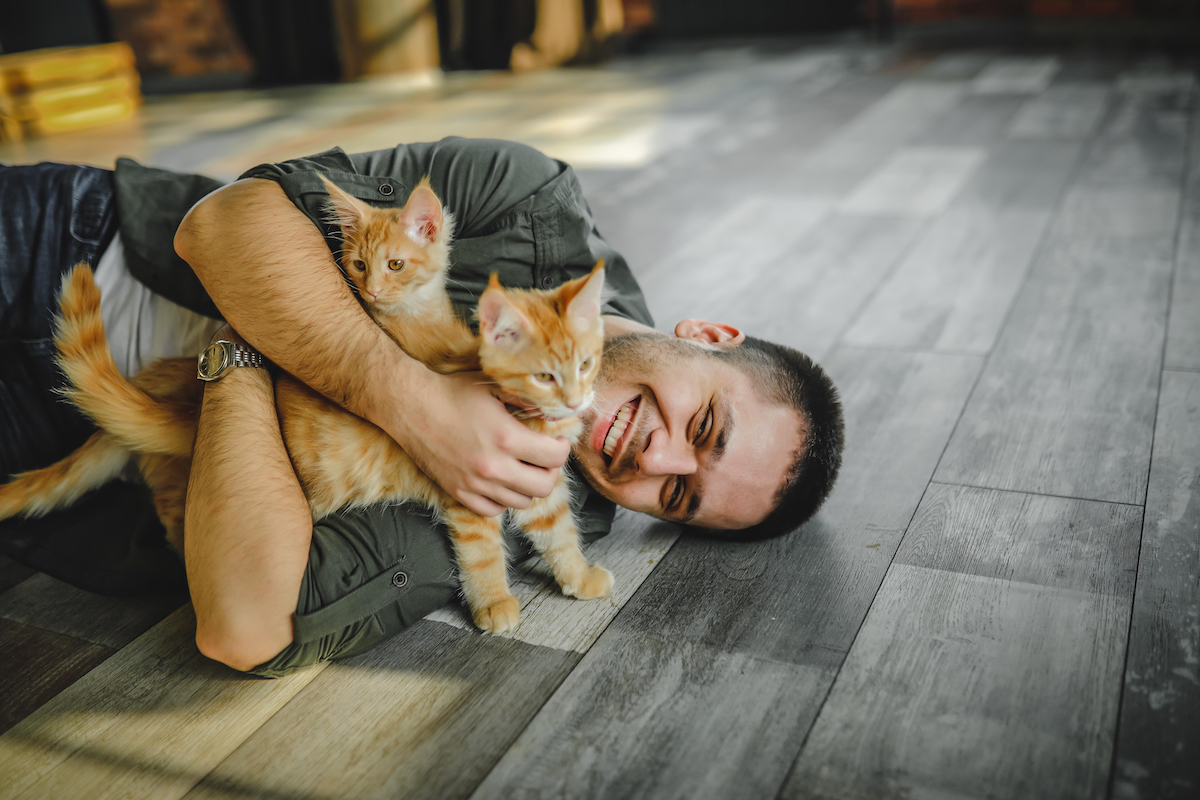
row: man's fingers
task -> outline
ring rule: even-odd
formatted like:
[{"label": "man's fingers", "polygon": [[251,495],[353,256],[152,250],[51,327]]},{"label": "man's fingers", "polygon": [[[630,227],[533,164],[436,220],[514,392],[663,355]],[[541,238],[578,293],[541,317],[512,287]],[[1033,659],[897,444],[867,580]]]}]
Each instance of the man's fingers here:
[{"label": "man's fingers", "polygon": [[454,494],[456,500],[476,514],[487,517],[495,517],[504,511],[506,506],[499,505],[491,500],[481,495],[465,491]]},{"label": "man's fingers", "polygon": [[557,470],[565,464],[570,454],[570,445],[565,439],[558,439],[536,433],[518,422],[504,442],[503,448],[508,455],[529,465],[547,470]]}]

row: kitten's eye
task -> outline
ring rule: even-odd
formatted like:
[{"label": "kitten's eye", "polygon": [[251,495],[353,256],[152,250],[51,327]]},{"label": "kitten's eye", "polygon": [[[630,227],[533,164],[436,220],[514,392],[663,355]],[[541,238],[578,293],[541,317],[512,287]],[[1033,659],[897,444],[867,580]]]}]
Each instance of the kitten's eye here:
[{"label": "kitten's eye", "polygon": [[581,374],[589,372],[593,364],[593,359],[589,358],[583,361],[580,365],[579,369]]},{"label": "kitten's eye", "polygon": [[544,372],[533,374],[534,379],[539,383],[547,385],[551,384],[555,382],[555,377],[552,373]]},{"label": "kitten's eye", "polygon": [[405,261],[401,259],[395,259],[388,262],[388,266],[391,271],[400,271],[405,265]]},{"label": "kitten's eye", "polygon": [[365,263],[361,260],[355,260],[351,263],[355,269],[360,272],[366,272],[366,267]]}]

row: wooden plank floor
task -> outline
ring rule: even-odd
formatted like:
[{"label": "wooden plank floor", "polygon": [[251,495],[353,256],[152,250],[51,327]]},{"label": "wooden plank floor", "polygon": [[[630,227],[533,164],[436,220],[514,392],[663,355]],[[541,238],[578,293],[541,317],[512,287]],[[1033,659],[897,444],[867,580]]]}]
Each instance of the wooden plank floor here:
[{"label": "wooden plank floor", "polygon": [[326,149],[368,150],[455,134],[519,139],[576,165],[603,233],[629,260],[664,331],[684,316],[712,317],[807,351],[826,365],[841,389],[848,426],[841,482],[820,515],[790,537],[751,545],[689,539],[673,526],[626,512],[592,554],[617,574],[613,598],[585,604],[559,597],[538,564],[521,568],[522,626],[505,638],[478,635],[457,607],[444,608],[374,651],[277,681],[250,680],[206,660],[194,650],[192,612],[181,597],[97,598],[0,558],[0,798],[120,797],[1067,798],[1191,798],[1200,794],[1200,97],[1194,65],[1158,53],[952,49],[935,51],[848,43],[707,47],[662,51],[587,70],[413,77],[351,85],[152,99],[140,119],[59,138],[0,147],[0,163],[64,160],[110,166],[117,155],[230,179],[251,166]]}]

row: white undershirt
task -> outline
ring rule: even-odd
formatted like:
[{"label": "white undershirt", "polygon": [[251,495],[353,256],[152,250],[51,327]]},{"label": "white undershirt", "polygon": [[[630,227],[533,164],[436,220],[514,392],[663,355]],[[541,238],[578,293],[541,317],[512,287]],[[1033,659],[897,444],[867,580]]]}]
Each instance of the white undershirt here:
[{"label": "white undershirt", "polygon": [[100,309],[111,351],[120,372],[128,378],[161,357],[197,356],[223,322],[197,314],[154,293],[128,271],[121,238],[118,233],[95,265],[95,280],[101,291]]}]

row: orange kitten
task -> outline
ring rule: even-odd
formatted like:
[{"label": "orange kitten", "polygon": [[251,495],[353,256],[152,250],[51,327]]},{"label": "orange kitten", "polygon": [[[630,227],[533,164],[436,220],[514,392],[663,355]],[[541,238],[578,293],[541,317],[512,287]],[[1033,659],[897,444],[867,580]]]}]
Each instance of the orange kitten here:
[{"label": "orange kitten", "polygon": [[[599,263],[590,275],[546,291],[504,291],[494,277],[479,306],[482,341],[455,315],[443,289],[452,225],[426,181],[420,184],[401,211],[348,206],[346,197],[331,200],[341,220],[351,276],[373,318],[407,350],[433,366],[450,372],[482,361],[487,374],[539,415],[525,421],[532,429],[576,438],[581,424],[573,415],[587,406],[603,343],[600,302],[604,271]],[[120,375],[108,349],[91,268],[80,264],[64,280],[56,341],[60,361],[72,384],[65,394],[102,427],[83,446],[57,464],[20,475],[0,489],[0,519],[18,513],[37,517],[116,477],[133,458],[151,489],[169,541],[182,554],[184,500],[202,389],[191,358],[161,359],[130,381]],[[457,503],[426,477],[394,440],[377,427],[348,412],[285,373],[276,382],[276,403],[286,444],[315,519],[344,508],[411,499],[433,507],[448,521],[458,560],[462,585],[477,625],[499,634],[517,623],[520,609],[509,591],[499,520],[479,517]],[[565,593],[583,598],[603,596],[612,587],[611,573],[584,560],[570,510],[568,480],[561,472],[553,494],[512,516],[550,565]],[[450,342],[444,361],[437,360],[436,341]]]}]

